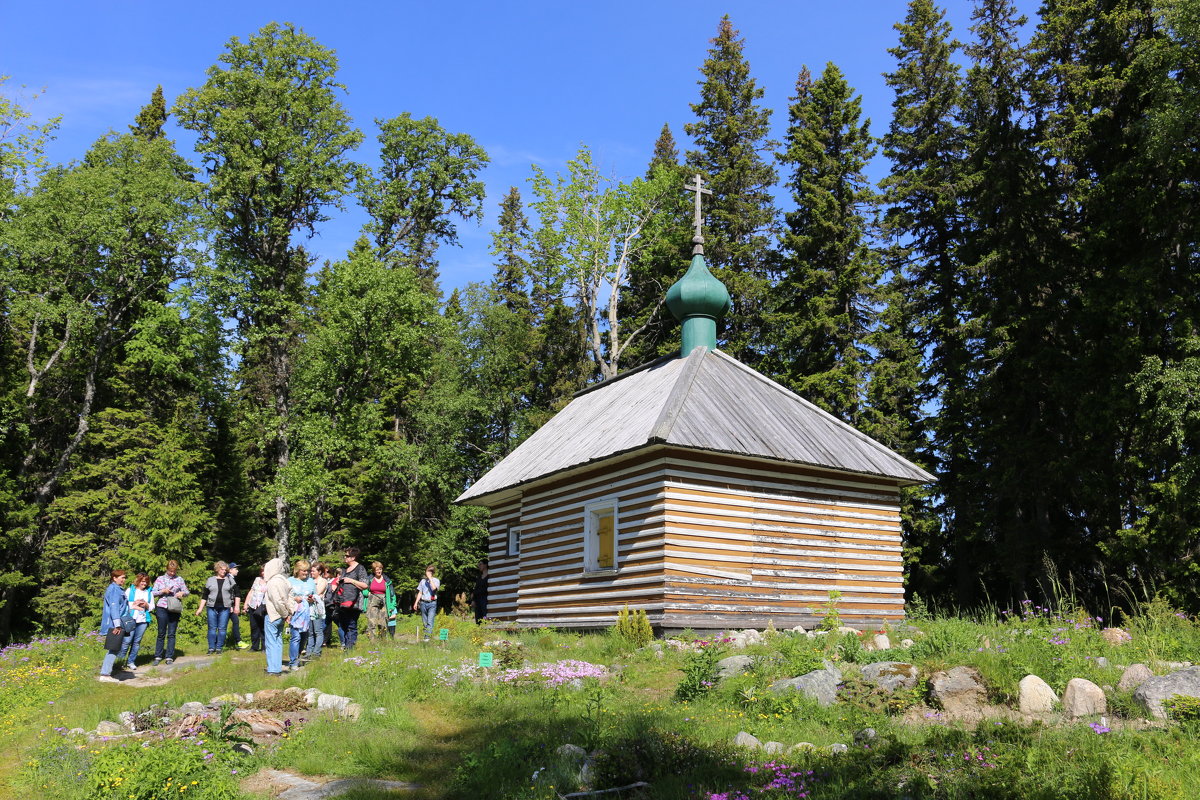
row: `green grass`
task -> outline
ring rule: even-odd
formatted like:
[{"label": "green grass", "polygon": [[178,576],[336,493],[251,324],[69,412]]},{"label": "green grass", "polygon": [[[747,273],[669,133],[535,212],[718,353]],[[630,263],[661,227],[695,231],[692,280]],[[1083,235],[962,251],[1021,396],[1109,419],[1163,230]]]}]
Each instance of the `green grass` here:
[{"label": "green grass", "polygon": [[[832,660],[910,660],[927,676],[934,670],[966,663],[981,671],[993,702],[1012,703],[1022,676],[1037,673],[1059,691],[1072,676],[1115,686],[1122,663],[1199,659],[1200,626],[1158,603],[1127,621],[1133,640],[1117,648],[1103,641],[1091,617],[1038,610],[977,618],[943,617],[918,621],[917,632],[890,631],[893,641],[911,635],[914,648],[877,656],[833,635],[816,639],[780,633],[743,652],[755,658],[751,673],[726,681],[686,703],[671,699],[683,677],[684,653],[634,648],[620,636],[533,631],[494,634],[457,619],[438,622],[453,631],[447,645],[362,641],[353,661],[336,650],[272,686],[295,685],[353,697],[365,710],[357,723],[313,714],[289,737],[247,759],[210,744],[157,746],[123,754],[104,744],[82,748],[53,729],[93,726],[121,712],[263,688],[262,659],[256,654],[226,652],[212,667],[181,672],[167,685],[138,689],[93,682],[101,650],[91,641],[53,643],[0,656],[0,685],[27,684],[28,691],[4,694],[0,706],[0,786],[23,796],[52,793],[57,800],[199,797],[209,800],[238,799],[243,777],[265,765],[320,776],[387,778],[422,784],[415,798],[547,798],[580,788],[577,775],[553,753],[564,742],[599,751],[593,784],[602,787],[648,780],[654,798],[776,798],[801,796],[778,786],[759,792],[770,780],[801,784],[812,798],[973,798],[1169,800],[1200,797],[1200,754],[1193,724],[1138,731],[1120,723],[1122,714],[1136,714],[1129,693],[1110,693],[1111,732],[1098,733],[1088,724],[1048,725],[989,720],[967,728],[916,715],[917,724],[890,714],[920,701],[919,691],[882,699],[848,677],[843,701],[824,709],[798,696],[777,697],[765,690],[771,682]],[[440,670],[474,661],[483,641],[509,639],[512,659],[537,663],[569,659],[608,666],[611,677],[579,688],[463,681],[450,688],[437,679]],[[731,740],[743,729],[765,741],[851,744],[848,753],[805,752],[778,759],[732,749]],[[853,745],[854,733],[869,726],[878,734],[869,747]],[[346,796],[360,800],[396,796],[365,788]],[[1109,657],[1109,668],[1097,667],[1096,656]]]}]

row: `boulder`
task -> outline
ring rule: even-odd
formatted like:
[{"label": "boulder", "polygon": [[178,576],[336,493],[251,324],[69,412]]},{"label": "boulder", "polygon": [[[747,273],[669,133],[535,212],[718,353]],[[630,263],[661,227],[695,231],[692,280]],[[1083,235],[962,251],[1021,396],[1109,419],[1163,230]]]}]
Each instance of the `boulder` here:
[{"label": "boulder", "polygon": [[832,754],[839,754],[846,753],[849,749],[847,745],[843,743],[835,743],[828,746],[828,751]]},{"label": "boulder", "polygon": [[876,650],[886,650],[891,649],[891,645],[888,635],[880,633],[873,636],[872,643]]},{"label": "boulder", "polygon": [[360,704],[353,702],[348,702],[340,711],[341,716],[352,721],[356,721],[360,719],[363,710]]},{"label": "boulder", "polygon": [[100,736],[114,736],[128,734],[130,729],[119,723],[107,720],[104,720],[96,725],[95,733]]},{"label": "boulder", "polygon": [[806,633],[807,629],[802,625],[797,625],[790,629],[792,632],[799,633]]},{"label": "boulder", "polygon": [[749,668],[753,661],[752,657],[744,655],[735,655],[719,660],[716,665],[718,677],[725,678],[740,674]]},{"label": "boulder", "polygon": [[867,727],[858,731],[854,734],[854,743],[860,745],[866,745],[877,739],[877,733],[875,729]]},{"label": "boulder", "polygon": [[252,701],[257,704],[261,704],[272,700],[282,694],[282,690],[278,689],[265,689],[257,692],[253,695]]},{"label": "boulder", "polygon": [[959,666],[946,671],[937,672],[929,680],[931,699],[948,714],[955,716],[973,716],[978,714],[986,699],[986,691],[979,673],[971,667]]},{"label": "boulder", "polygon": [[769,690],[777,694],[781,694],[790,690],[799,691],[816,700],[820,706],[828,706],[836,702],[837,692],[842,676],[839,670],[827,668],[810,672],[804,675],[793,678],[780,680],[770,685]]},{"label": "boulder", "polygon": [[1038,676],[1030,674],[1024,677],[1019,683],[1019,709],[1022,714],[1031,715],[1051,712],[1060,699],[1048,684]]},{"label": "boulder", "polygon": [[309,688],[304,693],[304,699],[307,706],[311,708],[316,706],[318,698],[321,696],[322,692],[315,688]]},{"label": "boulder", "polygon": [[890,692],[901,688],[910,689],[916,686],[918,678],[918,669],[913,665],[905,662],[885,661],[865,665],[862,669],[862,676],[864,680],[885,690]]},{"label": "boulder", "polygon": [[133,730],[136,722],[136,715],[130,711],[122,711],[117,715],[118,722],[130,730]]},{"label": "boulder", "polygon": [[347,706],[352,702],[350,698],[329,694],[321,694],[317,699],[317,709],[321,711],[331,711],[337,713],[342,713]]},{"label": "boulder", "polygon": [[760,749],[762,745],[760,741],[753,735],[744,731],[740,731],[734,739],[734,746],[750,749]]},{"label": "boulder", "polygon": [[305,698],[306,690],[296,686],[291,686],[286,688],[282,692],[284,697],[299,700]]},{"label": "boulder", "polygon": [[910,649],[914,645],[914,641],[910,638],[905,638],[900,641],[900,648],[905,649]]},{"label": "boulder", "polygon": [[787,750],[788,754],[798,752],[815,751],[817,748],[813,743],[805,741],[803,742],[798,742]]},{"label": "boulder", "polygon": [[1131,665],[1125,669],[1118,683],[1118,689],[1122,691],[1134,691],[1147,681],[1153,677],[1151,670],[1144,664],[1139,663]]},{"label": "boulder", "polygon": [[578,745],[568,743],[559,746],[555,751],[558,756],[565,761],[570,762],[577,766],[581,765],[587,760],[588,756],[587,751]]},{"label": "boulder", "polygon": [[1073,719],[1086,716],[1105,714],[1106,710],[1106,700],[1103,690],[1093,682],[1080,678],[1075,678],[1068,681],[1062,700],[1064,714]]},{"label": "boulder", "polygon": [[1110,646],[1120,646],[1130,641],[1132,637],[1128,632],[1123,629],[1114,627],[1105,628],[1100,632],[1102,637]]},{"label": "boulder", "polygon": [[839,635],[850,634],[860,635],[862,632],[858,629],[848,626],[839,626],[836,630]]},{"label": "boulder", "polygon": [[1100,656],[1095,659],[1095,664],[1097,668],[1106,669],[1110,666],[1110,663],[1108,657]]},{"label": "boulder", "polygon": [[240,709],[233,714],[233,718],[249,725],[252,734],[260,736],[279,736],[287,730],[284,723],[267,712],[253,709]]},{"label": "boulder", "polygon": [[1175,695],[1194,697],[1200,697],[1200,666],[1194,666],[1165,675],[1149,678],[1134,691],[1134,699],[1153,719],[1165,719],[1167,715],[1163,704]]},{"label": "boulder", "polygon": [[783,743],[775,741],[768,741],[762,745],[762,748],[766,754],[770,755],[783,754],[785,751],[785,746]]},{"label": "boulder", "polygon": [[208,709],[204,704],[197,702],[186,702],[179,707],[179,711],[185,715],[204,715]]}]

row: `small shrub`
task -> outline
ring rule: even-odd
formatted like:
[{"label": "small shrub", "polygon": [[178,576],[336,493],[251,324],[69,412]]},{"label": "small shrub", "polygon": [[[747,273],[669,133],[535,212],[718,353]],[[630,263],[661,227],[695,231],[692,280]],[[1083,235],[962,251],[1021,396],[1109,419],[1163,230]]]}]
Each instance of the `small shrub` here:
[{"label": "small shrub", "polygon": [[837,601],[842,598],[842,592],[835,590],[828,591],[828,599],[825,606],[826,612],[819,626],[820,630],[832,631],[838,629],[842,625],[836,605]]},{"label": "small shrub", "polygon": [[1182,695],[1174,695],[1162,705],[1170,719],[1180,722],[1189,723],[1200,723],[1200,698]]},{"label": "small shrub", "polygon": [[721,655],[721,647],[707,646],[691,652],[685,657],[682,667],[684,674],[683,679],[677,687],[674,695],[676,700],[685,702],[693,700],[709,692],[717,681],[717,672],[716,665]]},{"label": "small shrub", "polygon": [[866,650],[859,635],[854,633],[847,633],[839,638],[835,647],[840,654],[841,660],[850,663],[865,663],[870,661],[873,654]]},{"label": "small shrub", "polygon": [[494,666],[504,670],[515,669],[519,668],[524,664],[525,658],[524,646],[519,642],[508,640],[493,640],[485,645],[493,654]]},{"label": "small shrub", "polygon": [[634,647],[643,647],[653,639],[653,630],[644,609],[630,610],[627,604],[619,613],[613,631],[616,636]]},{"label": "small shrub", "polygon": [[866,682],[859,676],[852,674],[844,675],[842,683],[838,691],[839,700],[851,707],[870,713],[884,713],[890,715],[898,715],[917,704],[921,695],[918,689],[903,689],[892,692]]}]

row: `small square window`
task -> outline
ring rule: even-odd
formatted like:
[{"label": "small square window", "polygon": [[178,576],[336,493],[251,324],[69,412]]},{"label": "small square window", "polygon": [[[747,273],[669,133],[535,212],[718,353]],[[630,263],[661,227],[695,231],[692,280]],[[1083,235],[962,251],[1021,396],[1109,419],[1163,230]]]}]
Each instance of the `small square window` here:
[{"label": "small square window", "polygon": [[619,538],[618,509],[616,499],[611,499],[588,504],[585,508],[584,530],[585,540],[584,554],[586,571],[615,571],[619,565],[617,560]]},{"label": "small square window", "polygon": [[508,530],[507,555],[511,557],[515,557],[520,555],[520,551],[521,529],[517,527],[510,527]]}]

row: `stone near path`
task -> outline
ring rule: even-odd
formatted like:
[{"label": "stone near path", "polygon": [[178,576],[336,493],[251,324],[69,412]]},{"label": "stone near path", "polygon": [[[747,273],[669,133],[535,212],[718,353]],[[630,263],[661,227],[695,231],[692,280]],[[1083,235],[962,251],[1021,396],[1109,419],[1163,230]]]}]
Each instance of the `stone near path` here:
[{"label": "stone near path", "polygon": [[941,671],[934,674],[929,681],[931,699],[949,715],[961,717],[971,717],[979,715],[986,700],[986,691],[980,675],[975,669],[963,665],[946,671]]},{"label": "stone near path", "polygon": [[1139,663],[1131,665],[1125,669],[1118,683],[1118,689],[1122,691],[1134,691],[1148,680],[1154,677],[1150,669],[1144,664]]},{"label": "stone near path", "polygon": [[1154,719],[1167,719],[1167,714],[1163,704],[1176,694],[1191,697],[1200,697],[1200,666],[1194,666],[1163,676],[1151,677],[1139,686],[1134,693],[1134,700]]},{"label": "stone near path", "polygon": [[777,681],[769,686],[769,691],[780,694],[790,690],[799,691],[814,699],[820,706],[828,706],[836,702],[837,690],[842,678],[841,672],[830,666],[824,669],[813,671],[801,676]]},{"label": "stone near path", "polygon": [[886,634],[876,634],[871,641],[875,650],[886,650],[891,649],[891,644],[889,638]]},{"label": "stone near path", "polygon": [[121,724],[107,720],[104,720],[97,724],[95,733],[100,736],[115,736],[127,734],[131,732],[131,728]]},{"label": "stone near path", "polygon": [[343,795],[355,789],[373,789],[385,791],[411,791],[420,788],[418,784],[396,781],[369,779],[339,779],[326,782],[301,777],[285,771],[267,769],[258,773],[247,782],[253,789],[283,800],[323,800]]},{"label": "stone near path", "polygon": [[321,711],[330,711],[341,714],[352,701],[351,698],[339,696],[331,694],[321,694],[317,699],[317,709]]},{"label": "stone near path", "polygon": [[1041,714],[1051,712],[1059,701],[1058,697],[1051,687],[1041,678],[1032,674],[1024,677],[1019,683],[1019,694],[1018,705],[1021,713],[1027,715]]},{"label": "stone near path", "polygon": [[740,674],[750,667],[753,662],[752,657],[744,655],[735,655],[719,660],[716,665],[718,677],[723,678],[731,677]]},{"label": "stone near path", "polygon": [[1081,717],[1104,714],[1106,710],[1106,700],[1103,690],[1093,682],[1080,678],[1075,678],[1068,681],[1062,700],[1064,714],[1073,719]]},{"label": "stone near path", "polygon": [[197,702],[186,702],[179,707],[179,711],[186,715],[204,715],[208,710],[204,704]]},{"label": "stone near path", "polygon": [[864,680],[885,690],[890,692],[901,688],[910,689],[915,687],[918,679],[918,669],[912,664],[894,661],[885,661],[865,665],[862,669],[862,676]]}]

